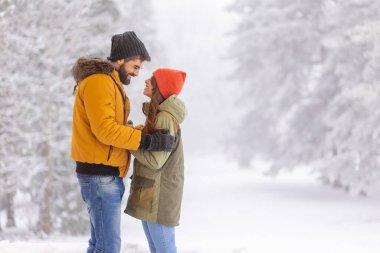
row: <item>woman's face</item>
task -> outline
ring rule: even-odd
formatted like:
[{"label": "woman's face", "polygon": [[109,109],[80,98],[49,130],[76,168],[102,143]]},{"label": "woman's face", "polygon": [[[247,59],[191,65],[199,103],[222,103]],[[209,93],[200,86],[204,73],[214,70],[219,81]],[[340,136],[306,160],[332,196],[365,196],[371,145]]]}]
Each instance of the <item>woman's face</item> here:
[{"label": "woman's face", "polygon": [[149,97],[150,98],[152,98],[153,94],[153,87],[151,83],[151,79],[149,77],[145,82],[146,85],[144,90],[143,93],[145,95]]}]

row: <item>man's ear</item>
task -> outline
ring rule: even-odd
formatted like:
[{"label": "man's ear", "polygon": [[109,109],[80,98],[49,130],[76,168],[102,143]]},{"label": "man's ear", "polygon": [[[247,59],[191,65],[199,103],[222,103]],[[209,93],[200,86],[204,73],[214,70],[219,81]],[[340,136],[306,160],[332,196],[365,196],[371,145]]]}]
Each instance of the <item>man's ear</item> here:
[{"label": "man's ear", "polygon": [[118,60],[115,62],[115,66],[117,70],[125,61],[124,59],[123,59],[119,59],[121,60]]}]

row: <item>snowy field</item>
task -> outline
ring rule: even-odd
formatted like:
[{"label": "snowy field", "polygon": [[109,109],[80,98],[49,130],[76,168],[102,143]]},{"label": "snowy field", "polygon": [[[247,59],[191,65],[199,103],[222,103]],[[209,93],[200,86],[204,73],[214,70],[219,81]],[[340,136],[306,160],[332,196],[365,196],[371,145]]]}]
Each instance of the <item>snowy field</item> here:
[{"label": "snowy field", "polygon": [[[220,155],[206,158],[187,157],[185,192],[181,224],[176,230],[178,253],[299,253],[380,253],[380,193],[369,198],[353,197],[325,186],[314,180],[314,176],[302,171],[281,174],[275,179],[263,176],[260,172],[262,165],[256,165],[256,170],[238,170],[237,165],[226,162]],[[46,240],[13,241],[6,240],[0,241],[0,253],[22,252],[27,253],[85,253],[87,237],[53,237]],[[142,229],[138,221],[122,214],[122,236],[124,253],[139,253],[148,252]]]}]

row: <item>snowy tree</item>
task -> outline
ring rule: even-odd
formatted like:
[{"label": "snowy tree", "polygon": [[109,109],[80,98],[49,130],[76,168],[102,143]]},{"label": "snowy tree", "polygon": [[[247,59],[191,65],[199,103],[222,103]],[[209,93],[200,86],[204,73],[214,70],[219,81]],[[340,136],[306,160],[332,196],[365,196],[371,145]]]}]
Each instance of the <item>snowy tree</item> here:
[{"label": "snowy tree", "polygon": [[[318,90],[322,91],[311,95],[312,99],[322,101],[326,96],[330,99],[324,103],[323,115],[317,115],[321,123],[329,129],[318,148],[318,156],[313,159],[315,166],[320,172],[323,180],[336,186],[342,186],[348,191],[355,194],[366,194],[371,192],[372,187],[380,181],[379,165],[379,151],[378,127],[380,116],[376,109],[378,108],[380,95],[379,90],[379,42],[373,34],[380,31],[377,20],[380,3],[376,1],[331,1],[325,3],[324,20],[321,26],[323,34],[322,42],[325,53],[322,64]],[[331,91],[329,96],[324,95],[325,91]]]},{"label": "snowy tree", "polygon": [[373,1],[362,2],[352,1],[339,2],[331,1],[325,1],[323,8],[323,18],[319,25],[321,47],[320,62],[314,66],[307,89],[301,102],[289,117],[288,128],[281,140],[285,141],[279,145],[285,147],[281,157],[276,157],[276,162],[289,167],[295,166],[299,163],[313,166],[319,174],[323,181],[339,187],[343,187],[348,191],[355,194],[367,194],[380,178],[376,168],[378,167],[378,154],[377,125],[379,118],[376,111],[379,95],[376,85],[378,78],[376,71],[379,60],[374,38],[365,34],[365,29],[369,35],[377,15],[378,3]]},{"label": "snowy tree", "polygon": [[[20,118],[21,109],[19,104],[15,104],[14,101],[18,101],[19,97],[17,95],[17,86],[9,85],[12,80],[5,78],[4,73],[0,79],[0,140],[2,144],[0,148],[0,197],[2,205],[0,209],[6,209],[7,216],[6,227],[14,227],[16,224],[14,213],[14,198],[18,181],[18,175],[17,171],[21,162],[20,157],[15,154],[18,144],[23,137],[19,130],[18,132],[16,121],[17,122]],[[7,62],[10,64],[15,64],[9,60],[14,57],[11,51],[7,50],[10,45],[9,40],[10,34],[4,34],[2,33],[0,37],[0,43],[2,62]],[[0,4],[0,9],[4,11],[0,12],[0,16],[8,15],[13,8],[14,7],[11,1],[2,1]],[[0,27],[7,27],[10,25],[9,20],[0,19]],[[17,150],[22,154],[22,149]]]},{"label": "snowy tree", "polygon": [[[40,227],[44,233],[50,233],[52,221],[50,214],[52,207],[50,198],[53,190],[53,176],[55,168],[53,163],[58,162],[53,155],[52,147],[48,145],[52,138],[52,124],[59,122],[60,116],[52,123],[50,109],[54,108],[59,112],[53,103],[50,103],[54,86],[47,82],[55,80],[46,74],[46,71],[54,75],[51,64],[55,60],[43,54],[45,43],[43,36],[45,32],[50,31],[49,27],[44,27],[43,21],[46,17],[40,14],[40,7],[44,4],[43,0],[36,3],[26,3],[22,1],[13,1],[14,5],[2,16],[3,26],[1,37],[6,39],[6,55],[2,55],[2,62],[8,62],[3,68],[4,78],[2,83],[8,91],[13,87],[13,94],[7,93],[9,105],[1,105],[4,109],[15,116],[11,118],[9,114],[5,116],[5,129],[0,132],[9,140],[12,136],[11,129],[17,134],[13,139],[13,145],[6,145],[4,151],[5,157],[2,161],[2,171],[10,170],[17,172],[16,176],[23,179],[18,184],[24,187],[24,191],[30,193],[37,207],[41,205],[39,221]],[[44,65],[44,60],[51,61],[50,66]],[[33,188],[33,183],[38,184]],[[33,194],[37,191],[41,194]]]},{"label": "snowy tree", "polygon": [[233,137],[239,139],[236,153],[242,163],[248,164],[253,154],[257,153],[271,155],[282,152],[276,142],[282,130],[282,125],[288,113],[301,99],[313,65],[317,60],[314,52],[319,51],[317,21],[320,17],[321,7],[321,1],[280,1],[276,0],[264,1],[250,1],[238,0],[230,7],[241,16],[241,20],[235,32],[236,39],[231,49],[232,56],[238,64],[234,75],[239,81],[239,89],[242,95],[240,106],[246,113],[241,125],[247,132],[249,139],[244,133]]},{"label": "snowy tree", "polygon": [[[282,169],[303,165],[312,166],[319,174],[323,181],[344,188],[353,193],[365,194],[370,192],[371,187],[379,181],[378,165],[378,128],[379,119],[377,111],[379,96],[377,84],[379,59],[378,46],[374,34],[379,30],[375,20],[378,15],[379,3],[375,1],[325,1],[312,2],[258,1],[254,4],[247,1],[237,1],[236,9],[244,16],[237,34],[237,44],[242,43],[242,52],[236,56],[242,69],[242,80],[249,85],[246,92],[250,98],[242,97],[249,110],[241,125],[250,131],[250,139],[237,148],[242,161],[248,164],[254,153],[259,153],[274,163],[270,172],[275,173]],[[243,52],[251,52],[245,56]],[[275,30],[267,29],[274,26]],[[254,25],[249,27],[249,21]],[[255,47],[258,43],[262,47]]]}]

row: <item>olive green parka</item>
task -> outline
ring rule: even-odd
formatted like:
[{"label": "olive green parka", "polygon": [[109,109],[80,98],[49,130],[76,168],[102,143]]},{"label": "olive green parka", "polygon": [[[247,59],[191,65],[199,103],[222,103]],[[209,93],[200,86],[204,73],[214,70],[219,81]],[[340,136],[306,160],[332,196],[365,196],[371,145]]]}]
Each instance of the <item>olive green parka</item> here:
[{"label": "olive green parka", "polygon": [[169,129],[171,135],[176,136],[175,149],[171,152],[162,151],[158,152],[144,151],[146,150],[130,151],[135,158],[130,193],[128,200],[127,206],[124,212],[140,220],[156,223],[168,226],[175,226],[179,225],[180,214],[183,191],[184,179],[184,159],[180,125],[184,120],[187,114],[186,108],[183,102],[176,95],[172,95],[160,104],[158,108],[159,112],[156,118],[155,127],[159,129]]}]

